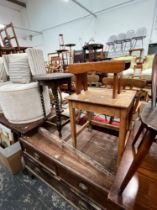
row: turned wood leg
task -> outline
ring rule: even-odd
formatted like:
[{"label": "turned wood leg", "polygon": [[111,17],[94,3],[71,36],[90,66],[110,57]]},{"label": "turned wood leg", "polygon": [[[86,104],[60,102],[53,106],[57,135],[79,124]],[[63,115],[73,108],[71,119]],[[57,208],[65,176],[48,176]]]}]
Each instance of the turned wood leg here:
[{"label": "turned wood leg", "polygon": [[62,137],[61,130],[61,112],[59,102],[58,94],[57,89],[57,85],[52,87],[52,92],[54,96],[54,100],[56,115],[56,119],[57,129],[59,133],[59,137]]},{"label": "turned wood leg", "polygon": [[43,84],[42,86],[39,82],[39,89],[41,102],[43,113],[45,119],[46,117],[46,113],[44,100],[43,93]]},{"label": "turned wood leg", "polygon": [[133,161],[123,181],[120,188],[119,193],[120,194],[121,194],[133,176],[135,172],[136,172],[142,161],[148,152],[153,142],[156,135],[156,132],[154,132],[150,130],[148,130],[144,136],[142,140],[142,143],[136,155],[135,156]]},{"label": "turned wood leg", "polygon": [[71,79],[72,78],[68,79],[68,91],[71,96],[72,89],[71,84]]},{"label": "turned wood leg", "polygon": [[72,104],[69,100],[69,105],[70,119],[71,130],[72,140],[73,147],[77,148],[76,147],[77,145],[76,138],[76,126],[75,122],[76,124],[75,115],[75,108],[72,107]]}]

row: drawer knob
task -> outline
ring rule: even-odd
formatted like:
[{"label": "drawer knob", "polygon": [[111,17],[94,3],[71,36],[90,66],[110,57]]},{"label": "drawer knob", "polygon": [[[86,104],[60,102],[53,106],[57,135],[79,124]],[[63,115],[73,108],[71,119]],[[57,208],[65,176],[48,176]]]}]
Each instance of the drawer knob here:
[{"label": "drawer knob", "polygon": [[34,153],[34,157],[37,161],[38,160],[40,159],[40,155],[38,153]]},{"label": "drawer knob", "polygon": [[88,192],[88,188],[85,184],[81,183],[79,183],[79,188],[83,191]]},{"label": "drawer knob", "polygon": [[39,168],[35,167],[35,169],[34,169],[36,173],[40,173],[41,171]]},{"label": "drawer knob", "polygon": [[89,209],[87,205],[82,201],[79,201],[78,203],[80,210],[88,210]]}]

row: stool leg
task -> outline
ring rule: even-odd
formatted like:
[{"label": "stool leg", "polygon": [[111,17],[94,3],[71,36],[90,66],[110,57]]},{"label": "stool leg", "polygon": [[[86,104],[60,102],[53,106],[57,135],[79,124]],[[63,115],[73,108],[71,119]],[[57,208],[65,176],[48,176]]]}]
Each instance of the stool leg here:
[{"label": "stool leg", "polygon": [[142,142],[143,140],[142,144],[139,149],[126,175],[124,178],[124,179],[120,187],[119,194],[121,194],[122,193],[129,182],[134,174],[136,172],[142,161],[148,152],[153,142],[156,135],[156,132],[155,132],[148,130],[144,136]]}]

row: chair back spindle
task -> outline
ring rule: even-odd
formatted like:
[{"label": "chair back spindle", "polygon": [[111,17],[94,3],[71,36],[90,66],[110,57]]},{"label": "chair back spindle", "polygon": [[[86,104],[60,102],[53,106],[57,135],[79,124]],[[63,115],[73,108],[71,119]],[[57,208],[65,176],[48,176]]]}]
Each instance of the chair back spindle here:
[{"label": "chair back spindle", "polygon": [[156,105],[157,93],[157,52],[154,57],[152,68],[152,84],[151,89],[152,101],[152,105],[151,103],[153,109]]}]

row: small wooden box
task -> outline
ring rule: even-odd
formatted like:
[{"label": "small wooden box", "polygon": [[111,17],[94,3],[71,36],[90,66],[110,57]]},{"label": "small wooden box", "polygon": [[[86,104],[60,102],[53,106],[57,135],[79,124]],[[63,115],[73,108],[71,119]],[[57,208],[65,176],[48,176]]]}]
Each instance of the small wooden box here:
[{"label": "small wooden box", "polygon": [[0,147],[0,159],[1,163],[7,167],[11,172],[13,174],[15,174],[22,170],[22,166],[21,159],[22,152],[21,147],[19,142],[17,142],[11,145],[6,148],[4,148]]}]

